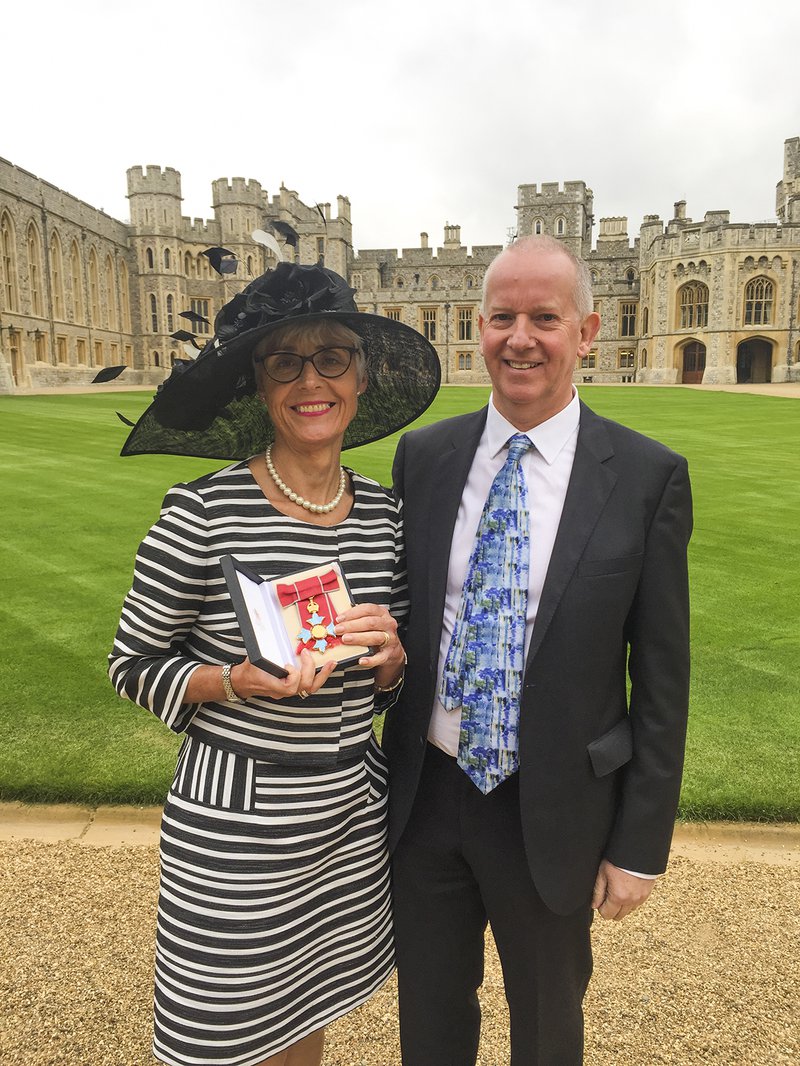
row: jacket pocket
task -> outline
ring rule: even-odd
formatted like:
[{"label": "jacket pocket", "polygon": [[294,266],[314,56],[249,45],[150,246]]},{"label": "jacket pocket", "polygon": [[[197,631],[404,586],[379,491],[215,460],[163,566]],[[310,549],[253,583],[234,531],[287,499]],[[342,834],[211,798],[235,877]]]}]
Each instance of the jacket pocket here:
[{"label": "jacket pocket", "polygon": [[642,552],[634,555],[615,558],[601,559],[585,559],[580,561],[578,565],[578,575],[583,577],[604,576],[626,573],[640,569],[643,557]]},{"label": "jacket pocket", "polygon": [[632,729],[629,718],[626,716],[604,734],[587,745],[587,749],[596,777],[602,777],[618,769],[632,759]]}]

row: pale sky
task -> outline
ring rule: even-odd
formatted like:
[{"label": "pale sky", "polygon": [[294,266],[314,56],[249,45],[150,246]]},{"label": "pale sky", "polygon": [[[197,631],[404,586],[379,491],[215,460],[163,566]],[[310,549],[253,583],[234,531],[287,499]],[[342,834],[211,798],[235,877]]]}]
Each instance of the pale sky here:
[{"label": "pale sky", "polygon": [[674,201],[686,199],[688,216],[700,220],[707,210],[728,208],[734,222],[773,219],[775,186],[782,173],[784,139],[800,135],[800,1],[776,0],[760,6],[749,0],[550,0],[394,0],[215,0],[139,0],[135,3],[5,0],[0,15],[3,96],[0,155],[119,219],[128,219],[125,170],[134,164],[172,166],[183,174],[183,215],[209,218],[213,178],[254,177],[272,197],[283,181],[308,204],[350,196],[355,247],[414,247],[425,229],[436,247],[442,243],[444,222],[460,224],[463,244],[498,244],[513,230],[518,184],[583,179],[594,192],[595,218],[626,214],[632,238],[647,212],[671,218]]}]

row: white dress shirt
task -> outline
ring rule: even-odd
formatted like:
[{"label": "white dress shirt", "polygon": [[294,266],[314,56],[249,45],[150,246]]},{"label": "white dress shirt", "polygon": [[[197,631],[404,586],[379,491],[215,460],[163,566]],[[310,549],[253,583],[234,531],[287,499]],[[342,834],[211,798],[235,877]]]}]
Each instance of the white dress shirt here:
[{"label": "white dress shirt", "polygon": [[[527,654],[544,583],[561,518],[576,451],[580,414],[577,389],[568,405],[550,419],[526,432],[534,446],[521,458],[530,511],[530,555],[525,647]],[[486,423],[464,489],[452,537],[437,676],[437,695],[440,687],[442,675],[481,514],[494,478],[505,462],[508,440],[520,431],[501,415],[490,398]],[[457,757],[461,718],[460,709],[446,710],[436,697],[428,731],[428,741],[453,757]],[[656,876],[625,870],[648,881]]]}]

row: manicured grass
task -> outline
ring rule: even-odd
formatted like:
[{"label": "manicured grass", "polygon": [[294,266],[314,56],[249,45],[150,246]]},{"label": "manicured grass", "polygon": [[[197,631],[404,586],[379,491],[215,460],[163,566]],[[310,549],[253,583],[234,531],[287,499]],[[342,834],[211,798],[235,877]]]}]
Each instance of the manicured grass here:
[{"label": "manicured grass", "polygon": [[[129,585],[134,551],[169,486],[215,467],[209,461],[153,456],[123,459],[117,455],[126,432],[113,411],[135,418],[150,400],[146,392],[103,395],[0,397],[0,447],[2,451],[0,659],[0,798],[40,801],[159,803],[169,785],[178,739],[144,711],[116,698],[105,675],[105,657],[113,637],[121,601]],[[800,446],[800,400],[694,390],[583,386],[581,395],[595,410],[660,439],[689,457],[695,496],[695,533],[692,544],[694,680],[682,815],[691,818],[800,819],[800,635],[797,624],[800,578],[793,548],[800,521],[800,481],[795,473]],[[347,453],[347,463],[387,483],[395,438]],[[423,422],[481,406],[487,390],[445,387]]]}]

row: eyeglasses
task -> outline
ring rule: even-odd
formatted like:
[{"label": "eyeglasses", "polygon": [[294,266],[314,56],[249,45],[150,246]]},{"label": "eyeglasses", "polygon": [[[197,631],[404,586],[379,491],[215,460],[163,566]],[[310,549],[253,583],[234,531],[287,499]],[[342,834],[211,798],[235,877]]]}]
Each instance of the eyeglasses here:
[{"label": "eyeglasses", "polygon": [[353,347],[323,347],[307,357],[295,353],[279,351],[256,357],[256,361],[262,364],[267,375],[276,382],[289,383],[300,377],[306,363],[310,362],[318,374],[325,378],[336,378],[343,375],[348,370],[357,349]]}]

